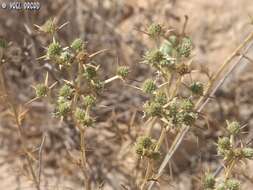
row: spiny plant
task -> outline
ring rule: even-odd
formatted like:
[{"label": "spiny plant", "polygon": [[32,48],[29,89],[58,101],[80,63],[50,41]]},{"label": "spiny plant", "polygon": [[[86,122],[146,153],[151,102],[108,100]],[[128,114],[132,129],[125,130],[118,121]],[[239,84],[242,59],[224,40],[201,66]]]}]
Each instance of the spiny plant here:
[{"label": "spiny plant", "polygon": [[[155,23],[148,27],[144,33],[158,44],[155,48],[147,50],[143,57],[142,63],[151,67],[155,72],[155,76],[146,79],[140,87],[134,87],[141,91],[148,97],[146,102],[143,103],[143,111],[149,127],[152,129],[155,123],[160,123],[161,128],[159,138],[155,139],[150,132],[136,139],[135,147],[135,152],[147,166],[144,177],[138,185],[141,190],[147,189],[147,183],[151,181],[150,185],[148,189],[152,188],[154,181],[158,180],[167,164],[179,146],[186,133],[195,126],[195,122],[201,119],[201,111],[208,101],[225,79],[229,75],[231,71],[225,72],[230,63],[243,49],[253,38],[252,32],[239,47],[228,58],[214,74],[209,77],[210,81],[206,84],[192,79],[192,73],[194,68],[192,66],[193,59],[192,52],[194,47],[191,39],[185,32],[187,22],[187,18],[181,33]],[[76,128],[80,135],[80,154],[81,160],[80,167],[83,174],[85,189],[92,189],[90,176],[90,172],[87,160],[84,137],[87,127],[96,127],[96,116],[93,110],[98,104],[101,95],[106,88],[107,84],[119,79],[124,81],[127,77],[129,73],[129,68],[125,66],[118,67],[115,74],[111,78],[104,80],[99,77],[100,67],[93,58],[106,50],[102,50],[94,53],[90,53],[87,48],[88,44],[84,40],[79,38],[75,39],[64,48],[57,36],[57,32],[66,25],[66,23],[58,27],[54,19],[50,19],[41,26],[36,25],[40,32],[44,33],[50,36],[51,42],[45,49],[45,54],[38,59],[48,61],[53,68],[52,71],[57,70],[56,77],[58,81],[49,80],[49,72],[45,73],[45,79],[40,83],[33,85],[34,91],[34,98],[26,103],[26,107],[38,100],[45,100],[54,105],[54,111],[52,115],[62,121],[74,123]],[[218,155],[223,157],[225,167],[223,176],[219,180],[216,175],[208,172],[203,176],[203,188],[211,190],[238,190],[241,184],[231,176],[233,169],[237,163],[248,159],[252,159],[253,155],[253,149],[242,143],[237,145],[237,140],[240,136],[242,128],[237,122],[227,122],[227,128],[228,136],[218,138],[217,147]],[[12,114],[18,127],[20,135],[22,139],[22,147],[26,155],[36,188],[40,190],[40,178],[36,175],[32,165],[32,161],[22,131],[22,120],[27,110],[19,110],[10,102],[12,109]],[[170,148],[157,171],[153,167],[157,163],[163,158],[161,147],[169,130],[177,134]],[[2,58],[2,52],[8,45],[2,38],[0,41],[0,58]],[[0,80],[3,86],[3,79]]]},{"label": "spiny plant", "polygon": [[[143,109],[145,117],[147,117],[150,122],[154,120],[162,122],[161,129],[161,134],[156,144],[152,147],[151,152],[154,151],[160,155],[159,151],[168,130],[172,130],[179,131],[184,126],[194,126],[195,121],[198,119],[199,115],[194,109],[197,98],[203,95],[204,85],[199,81],[191,82],[189,86],[183,86],[183,80],[189,78],[193,69],[191,67],[192,58],[191,53],[193,49],[193,45],[191,39],[186,35],[184,31],[182,33],[170,32],[168,33],[164,27],[159,24],[152,24],[148,28],[146,33],[149,37],[157,42],[162,41],[156,48],[148,50],[145,54],[142,62],[150,66],[156,71],[156,75],[154,79],[147,79],[142,85],[141,89],[149,98],[144,104]],[[141,185],[141,189],[145,189],[147,181],[153,175],[151,170],[153,162],[153,157],[146,153],[150,151],[150,149],[146,150],[137,140],[136,147],[136,152],[141,156],[147,158],[148,165],[145,177]],[[183,96],[182,92],[183,88],[189,91],[188,96]],[[144,137],[146,139],[152,137]]]},{"label": "spiny plant", "polygon": [[[194,47],[191,38],[186,35],[185,31],[187,24],[187,16],[181,33],[177,32],[173,29],[167,29],[161,25],[155,23],[150,25],[145,33],[156,42],[157,46],[147,51],[144,55],[142,63],[149,65],[156,73],[155,77],[147,79],[139,89],[143,91],[150,98],[144,103],[143,110],[149,127],[153,128],[156,122],[161,123],[161,128],[160,137],[156,141],[155,147],[147,150],[140,143],[138,139],[135,147],[137,154],[141,156],[147,164],[145,175],[140,185],[140,189],[146,189],[148,181],[152,181],[147,189],[151,190],[154,184],[162,174],[164,169],[172,156],[182,141],[187,132],[193,127],[196,121],[201,119],[200,113],[203,108],[217,89],[223,82],[230,73],[231,69],[221,77],[225,70],[230,63],[238,54],[253,38],[252,32],[241,45],[226,59],[217,72],[210,76],[207,84],[192,79],[192,73],[194,69],[192,66],[193,59],[192,52]],[[175,131],[177,135],[157,172],[154,169],[154,163],[153,158],[148,155],[145,151],[153,151],[158,152],[161,156],[160,148],[163,143],[168,131]],[[236,149],[236,152],[231,152],[231,144],[229,150],[222,149],[222,155],[234,161],[236,153],[236,160],[247,157],[251,157],[251,149],[247,148],[240,149]],[[204,182],[205,186],[214,187],[214,181],[209,174]],[[228,189],[233,189],[232,186],[237,186],[234,180],[225,180],[224,183]],[[235,125],[235,123],[231,123],[227,129],[234,134],[240,131]],[[150,133],[145,139],[152,138]]]},{"label": "spiny plant", "polygon": [[[218,139],[217,146],[217,152],[219,156],[223,158],[224,164],[224,170],[223,174],[219,178],[218,175],[220,173],[214,174],[206,173],[203,178],[203,188],[206,190],[239,190],[240,188],[240,182],[232,177],[233,169],[234,171],[235,166],[241,162],[245,162],[248,159],[252,159],[253,157],[253,150],[252,148],[247,146],[247,143],[242,142],[240,136],[243,127],[241,127],[239,123],[235,121],[231,122],[227,122],[227,130],[228,136],[223,136]],[[238,140],[240,140],[240,143],[238,143]]]},{"label": "spiny plant", "polygon": [[125,80],[129,73],[129,68],[125,66],[118,67],[114,77],[104,80],[100,79],[98,73],[100,70],[100,66],[92,59],[97,55],[105,51],[103,50],[93,53],[89,53],[86,42],[82,39],[78,38],[73,40],[68,46],[64,47],[61,45],[60,40],[56,38],[57,31],[62,28],[65,24],[59,27],[56,24],[55,19],[50,19],[41,26],[36,25],[40,32],[43,32],[49,35],[52,39],[51,43],[47,46],[45,54],[39,58],[50,62],[55,69],[61,73],[59,80],[50,85],[49,84],[49,75],[46,73],[45,81],[34,86],[35,92],[35,98],[34,98],[26,104],[28,105],[37,100],[47,98],[49,102],[54,104],[55,109],[52,115],[66,122],[71,121],[75,123],[76,128],[80,134],[80,145],[81,165],[81,169],[84,175],[84,179],[85,189],[87,190],[91,189],[90,173],[89,173],[84,139],[85,133],[87,127],[94,127],[96,124],[96,117],[92,111],[97,104],[101,93],[106,89],[106,85],[118,79]]}]

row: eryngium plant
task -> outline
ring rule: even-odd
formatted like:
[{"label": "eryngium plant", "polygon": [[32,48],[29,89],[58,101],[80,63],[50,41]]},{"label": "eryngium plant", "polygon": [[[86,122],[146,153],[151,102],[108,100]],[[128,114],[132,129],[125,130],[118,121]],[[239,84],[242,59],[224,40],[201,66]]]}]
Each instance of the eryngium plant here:
[{"label": "eryngium plant", "polygon": [[39,58],[48,61],[52,64],[53,70],[56,70],[61,73],[57,81],[50,85],[48,84],[49,78],[48,72],[46,75],[44,82],[34,85],[35,93],[35,98],[28,102],[27,104],[29,104],[36,100],[45,98],[54,104],[55,110],[52,115],[64,121],[71,121],[75,123],[76,128],[80,134],[80,143],[81,165],[82,171],[84,175],[84,179],[85,189],[87,190],[91,189],[91,184],[89,170],[87,164],[87,158],[85,154],[85,145],[84,138],[86,127],[92,127],[96,125],[96,116],[92,111],[99,100],[100,95],[106,87],[107,84],[118,79],[125,80],[129,72],[128,67],[123,66],[118,68],[114,76],[106,80],[99,79],[98,73],[101,67],[93,59],[93,57],[106,50],[103,50],[93,53],[88,52],[86,43],[80,38],[74,39],[68,46],[64,47],[61,45],[60,40],[55,37],[58,30],[62,28],[62,26],[58,27],[53,19],[49,19],[43,26],[37,26],[41,32],[48,34],[52,37],[52,42],[47,46],[45,54]]},{"label": "eryngium plant", "polygon": [[245,162],[248,159],[252,159],[253,157],[253,150],[252,148],[247,146],[247,143],[243,143],[241,139],[240,138],[240,134],[242,133],[242,129],[243,127],[237,122],[236,121],[230,122],[227,121],[227,126],[226,128],[229,136],[225,136],[219,137],[217,144],[217,152],[219,156],[223,158],[224,163],[222,169],[224,166],[224,171],[222,176],[218,177],[219,173],[216,173],[216,175],[208,174],[204,175],[203,180],[203,188],[206,190],[239,190],[240,188],[240,182],[236,179],[234,179],[232,175],[233,173],[234,167],[241,162]]},{"label": "eryngium plant", "polygon": [[[160,137],[156,141],[155,146],[152,150],[161,154],[160,149],[168,131],[175,131],[177,135],[157,172],[154,169],[154,159],[149,154],[145,154],[146,149],[141,146],[138,140],[136,144],[136,151],[147,164],[145,175],[140,185],[140,189],[146,189],[147,182],[151,181],[148,190],[152,189],[153,184],[161,175],[170,159],[182,141],[186,133],[194,126],[196,121],[201,119],[200,112],[209,100],[211,95],[213,95],[233,69],[229,69],[227,73],[221,78],[221,74],[225,72],[226,68],[233,59],[253,38],[252,32],[246,39],[225,61],[215,74],[208,76],[209,80],[207,84],[202,83],[201,81],[193,80],[192,74],[193,70],[192,64],[193,60],[192,54],[193,48],[192,40],[185,34],[185,30],[187,22],[187,17],[182,32],[178,33],[173,29],[167,29],[159,24],[152,24],[144,33],[154,40],[156,44],[155,48],[149,50],[144,54],[142,63],[149,65],[155,72],[154,78],[147,79],[139,89],[143,91],[150,98],[144,103],[143,110],[145,116],[152,129],[154,123],[159,122],[161,127]],[[251,148],[243,148],[235,149],[232,144],[234,136],[240,132],[237,123],[232,123],[227,126],[231,136],[228,143],[226,139],[220,139],[220,144],[222,141],[224,147],[219,147],[219,154],[223,156],[231,164],[239,160],[253,157]],[[208,175],[204,182],[204,188],[209,189],[216,188],[214,179],[212,179],[212,175]],[[227,177],[223,185],[227,189],[236,189],[239,184]],[[217,82],[220,76],[221,80]]]}]

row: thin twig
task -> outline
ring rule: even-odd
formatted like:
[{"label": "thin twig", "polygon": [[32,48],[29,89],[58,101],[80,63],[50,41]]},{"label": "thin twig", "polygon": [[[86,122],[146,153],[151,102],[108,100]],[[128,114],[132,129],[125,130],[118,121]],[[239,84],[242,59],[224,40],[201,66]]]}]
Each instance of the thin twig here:
[{"label": "thin twig", "polygon": [[41,177],[42,169],[42,157],[44,142],[45,144],[46,135],[44,134],[42,138],[42,140],[39,150],[39,162],[38,177],[38,184],[40,188]]}]

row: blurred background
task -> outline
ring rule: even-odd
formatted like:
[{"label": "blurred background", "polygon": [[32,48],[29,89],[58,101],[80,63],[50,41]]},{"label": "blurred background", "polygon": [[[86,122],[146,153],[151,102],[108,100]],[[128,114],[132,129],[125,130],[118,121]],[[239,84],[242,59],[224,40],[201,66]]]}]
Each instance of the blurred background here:
[{"label": "blurred background", "polygon": [[[49,44],[51,39],[38,33],[34,24],[41,25],[51,18],[55,18],[58,25],[68,22],[66,26],[60,30],[57,37],[65,46],[78,37],[88,42],[89,52],[95,52],[102,49],[110,50],[96,57],[96,61],[101,65],[104,78],[109,78],[115,71],[117,65],[126,65],[130,67],[131,71],[128,83],[138,86],[144,80],[154,73],[149,67],[140,63],[144,52],[154,45],[143,32],[151,22],[159,23],[169,28],[182,29],[185,14],[189,17],[186,33],[191,36],[194,43],[194,64],[203,70],[215,71],[223,61],[243,40],[247,34],[253,30],[253,4],[252,0],[94,0],[75,0],[71,1],[63,0],[40,0],[41,7],[39,11],[8,10],[0,8],[0,36],[7,40],[11,44],[6,54],[6,61],[4,73],[8,90],[12,99],[17,105],[21,105],[33,98],[34,94],[31,86],[43,80],[49,63],[36,59],[45,54],[45,47]],[[137,136],[147,129],[141,127],[143,123],[141,108],[146,97],[133,89],[116,82],[104,93],[100,104],[107,107],[97,109],[97,127],[88,130],[87,143],[88,148],[87,152],[90,168],[93,174],[92,179],[96,185],[108,189],[136,189],[136,180],[139,176],[135,171],[144,167],[139,164],[132,148]],[[230,76],[211,102],[203,111],[207,121],[203,125],[208,123],[208,127],[197,130],[187,136],[179,150],[173,158],[159,189],[195,190],[199,188],[200,177],[206,169],[215,170],[220,164],[215,148],[214,141],[224,132],[225,120],[237,119],[241,124],[248,124],[246,138],[252,137],[253,133],[253,69],[252,64],[244,60],[234,73]],[[33,102],[24,122],[25,133],[30,147],[37,155],[36,148],[40,145],[43,133],[47,135],[44,149],[42,179],[43,189],[82,189],[82,176],[70,155],[77,157],[79,137],[73,126],[60,122],[56,119],[51,117],[52,107],[44,101]],[[17,135],[16,128],[9,114],[7,107],[3,102],[0,106],[0,189],[31,189],[31,180],[27,175],[27,166],[24,162],[23,154],[20,150],[20,140]],[[253,162],[249,162],[247,166],[241,165],[238,169],[238,176],[243,182],[243,189],[248,190],[252,189],[253,175]],[[0,0],[1,4],[10,0]],[[247,55],[253,58],[253,52]],[[168,143],[173,140],[172,134]]]}]

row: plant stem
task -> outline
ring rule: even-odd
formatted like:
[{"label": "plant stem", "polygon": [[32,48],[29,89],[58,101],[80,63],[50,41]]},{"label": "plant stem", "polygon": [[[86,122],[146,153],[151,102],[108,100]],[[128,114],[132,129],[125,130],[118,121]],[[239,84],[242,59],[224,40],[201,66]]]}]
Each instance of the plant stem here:
[{"label": "plant stem", "polygon": [[84,190],[90,190],[91,188],[90,186],[90,182],[88,174],[87,160],[85,150],[85,143],[84,139],[85,135],[85,131],[84,129],[80,129],[80,141],[81,157],[81,164],[84,177]]},{"label": "plant stem", "polygon": [[150,159],[148,159],[148,163],[146,173],[142,184],[140,189],[143,190],[144,190],[147,182],[151,174],[152,170],[152,164]]}]

